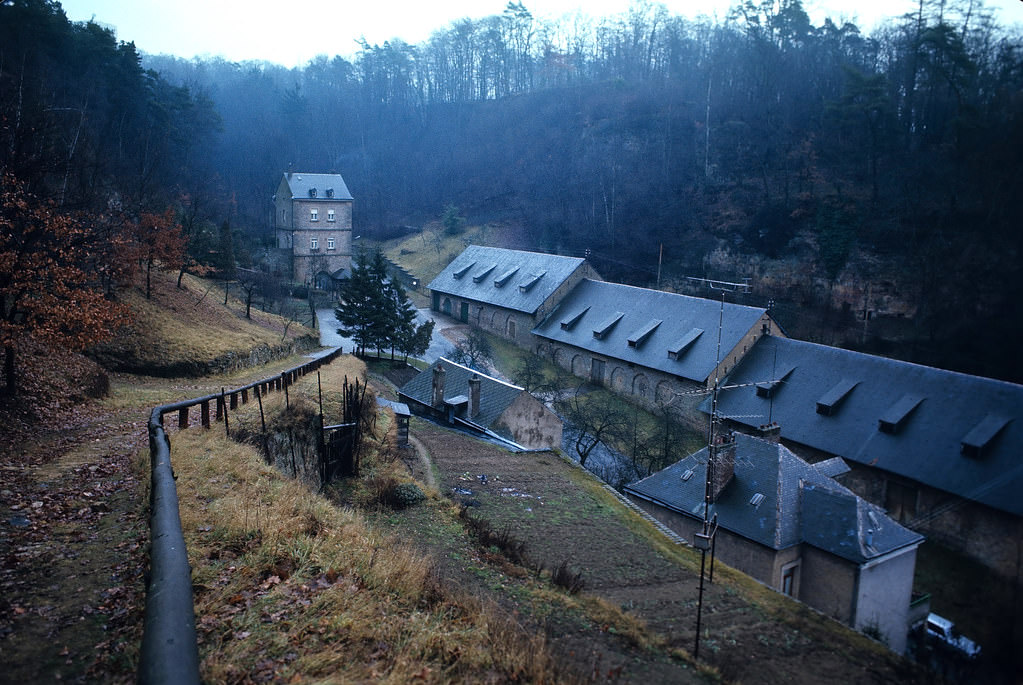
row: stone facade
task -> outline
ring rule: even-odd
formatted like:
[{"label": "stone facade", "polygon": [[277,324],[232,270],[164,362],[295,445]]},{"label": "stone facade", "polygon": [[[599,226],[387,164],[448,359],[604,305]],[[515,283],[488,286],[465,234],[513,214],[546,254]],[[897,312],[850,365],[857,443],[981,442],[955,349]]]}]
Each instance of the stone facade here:
[{"label": "stone facade", "polygon": [[706,429],[706,420],[697,409],[706,396],[707,386],[686,379],[557,342],[536,338],[534,352],[578,377],[594,383],[603,385],[636,404],[655,411],[663,411],[669,406],[674,415],[692,427],[701,430]]},{"label": "stone facade", "polygon": [[524,390],[501,415],[492,428],[496,433],[509,435],[518,444],[530,449],[548,449],[561,447],[563,422],[551,411]]}]

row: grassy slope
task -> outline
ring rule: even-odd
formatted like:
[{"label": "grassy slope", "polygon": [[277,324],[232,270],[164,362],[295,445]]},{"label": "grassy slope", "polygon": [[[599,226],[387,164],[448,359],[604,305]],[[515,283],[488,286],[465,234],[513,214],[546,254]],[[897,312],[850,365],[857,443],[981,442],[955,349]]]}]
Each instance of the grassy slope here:
[{"label": "grassy slope", "polygon": [[186,275],[180,288],[176,288],[176,275],[161,273],[155,278],[152,298],[148,300],[137,290],[128,290],[121,296],[132,308],[134,323],[114,340],[94,349],[94,356],[110,368],[160,375],[201,375],[211,370],[226,370],[246,365],[253,350],[264,350],[264,359],[296,343],[308,345],[318,338],[317,332],[274,314],[263,312],[254,306],[246,319],[244,303],[231,296],[224,305],[224,289],[221,283]]},{"label": "grassy slope", "polygon": [[393,262],[403,267],[410,273],[418,277],[424,292],[427,284],[470,244],[474,244],[517,249],[516,234],[512,228],[496,226],[469,226],[459,235],[447,235],[438,223],[426,225],[422,231],[400,239],[388,241],[380,246],[385,255]]}]

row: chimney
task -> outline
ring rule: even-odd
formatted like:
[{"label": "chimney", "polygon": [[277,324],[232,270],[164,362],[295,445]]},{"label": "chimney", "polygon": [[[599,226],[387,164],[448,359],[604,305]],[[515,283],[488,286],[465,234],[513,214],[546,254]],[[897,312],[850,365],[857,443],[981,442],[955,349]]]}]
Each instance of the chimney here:
[{"label": "chimney", "polygon": [[445,378],[446,372],[442,364],[438,362],[433,371],[431,405],[434,407],[439,407],[443,405],[445,388]]},{"label": "chimney", "polygon": [[473,418],[480,412],[481,380],[475,373],[468,381],[469,391],[469,418]]},{"label": "chimney", "polygon": [[711,448],[711,458],[708,464],[710,484],[711,501],[716,502],[734,475],[735,453],[736,446],[734,434],[730,432],[725,434],[716,436],[715,443]]},{"label": "chimney", "polygon": [[758,437],[778,445],[780,438],[780,425],[776,422],[770,422],[772,423],[763,424],[758,427]]}]

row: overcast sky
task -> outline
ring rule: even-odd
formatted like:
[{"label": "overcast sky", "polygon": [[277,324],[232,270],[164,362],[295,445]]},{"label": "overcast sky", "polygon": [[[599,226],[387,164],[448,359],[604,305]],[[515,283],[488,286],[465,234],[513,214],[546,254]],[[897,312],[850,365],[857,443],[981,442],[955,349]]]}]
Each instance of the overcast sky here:
[{"label": "overcast sky", "polygon": [[[60,0],[70,20],[83,21],[93,19],[116,30],[118,40],[134,41],[139,50],[152,54],[169,54],[184,57],[220,55],[231,61],[264,60],[288,66],[301,66],[318,54],[352,56],[359,50],[356,41],[361,37],[376,45],[397,37],[413,45],[426,41],[432,32],[466,16],[475,18],[502,13],[508,0],[302,0],[298,2],[267,2],[259,0]],[[915,0],[804,0],[804,6],[817,26],[826,15],[836,19],[854,19],[861,29],[869,30],[880,20],[910,11],[915,4]],[[579,10],[592,17],[615,15],[628,11],[628,0],[523,0],[526,7],[538,18],[555,18]],[[725,16],[733,0],[664,0],[671,14]],[[1023,23],[1023,0],[986,0],[985,6],[997,9],[1003,24]]]}]

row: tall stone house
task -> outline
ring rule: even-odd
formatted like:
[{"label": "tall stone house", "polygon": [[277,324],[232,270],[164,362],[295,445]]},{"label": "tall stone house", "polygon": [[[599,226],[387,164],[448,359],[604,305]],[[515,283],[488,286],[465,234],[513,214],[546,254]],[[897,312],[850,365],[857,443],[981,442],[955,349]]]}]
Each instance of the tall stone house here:
[{"label": "tall stone house", "polygon": [[274,196],[274,226],[278,250],[283,252],[293,281],[327,290],[332,289],[335,282],[349,275],[352,262],[352,212],[353,198],[340,174],[329,174],[289,172],[283,175]]}]

